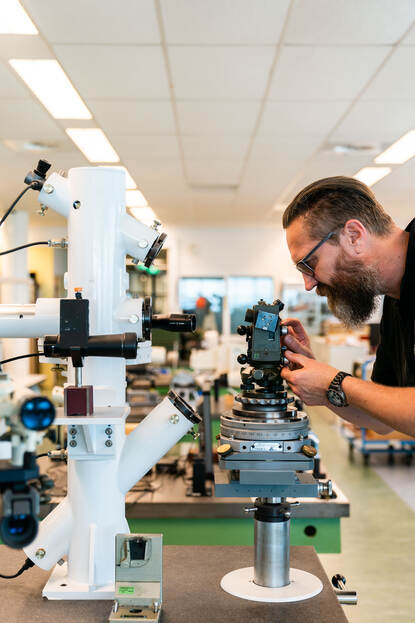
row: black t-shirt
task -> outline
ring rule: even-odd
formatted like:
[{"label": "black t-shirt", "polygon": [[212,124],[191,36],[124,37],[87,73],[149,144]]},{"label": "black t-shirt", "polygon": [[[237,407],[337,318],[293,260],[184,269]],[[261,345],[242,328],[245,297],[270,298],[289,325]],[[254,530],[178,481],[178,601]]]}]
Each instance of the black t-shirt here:
[{"label": "black t-shirt", "polygon": [[415,219],[413,219],[406,229],[410,233],[404,274],[402,278],[399,301],[386,295],[384,299],[383,312],[380,327],[380,343],[377,350],[372,376],[372,381],[385,385],[402,387],[415,385],[414,325],[415,319]]}]

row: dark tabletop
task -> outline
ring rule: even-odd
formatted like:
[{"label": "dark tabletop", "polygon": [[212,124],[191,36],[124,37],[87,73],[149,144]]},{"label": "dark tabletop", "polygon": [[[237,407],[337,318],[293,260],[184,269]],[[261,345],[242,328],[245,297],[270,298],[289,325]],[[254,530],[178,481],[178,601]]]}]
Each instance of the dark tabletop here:
[{"label": "dark tabletop", "polygon": [[[322,580],[324,587],[320,595],[308,600],[291,604],[272,604],[247,601],[229,595],[220,588],[220,579],[230,570],[253,565],[253,547],[191,546],[164,546],[164,571],[162,623],[281,623],[348,623],[313,547],[291,547],[291,566],[314,573]],[[5,623],[57,623],[75,622],[80,623],[106,623],[113,603],[111,601],[49,601],[42,598],[41,592],[49,574],[34,566],[15,580],[0,580],[1,615],[0,620]],[[24,553],[0,545],[0,574],[13,574],[25,561]]]}]

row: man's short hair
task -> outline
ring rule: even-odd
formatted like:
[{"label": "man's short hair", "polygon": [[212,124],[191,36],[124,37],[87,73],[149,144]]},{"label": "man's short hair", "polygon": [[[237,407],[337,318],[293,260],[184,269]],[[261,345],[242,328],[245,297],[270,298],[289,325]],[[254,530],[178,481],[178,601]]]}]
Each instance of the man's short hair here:
[{"label": "man's short hair", "polygon": [[[289,205],[284,212],[282,222],[285,229],[300,216],[304,217],[308,234],[313,239],[321,238],[331,231],[340,230],[349,219],[357,219],[372,233],[378,236],[384,236],[390,233],[393,225],[393,221],[376,199],[373,193],[366,185],[354,178],[338,176],[318,180],[312,183],[299,192]],[[338,238],[334,236],[333,242]]]}]

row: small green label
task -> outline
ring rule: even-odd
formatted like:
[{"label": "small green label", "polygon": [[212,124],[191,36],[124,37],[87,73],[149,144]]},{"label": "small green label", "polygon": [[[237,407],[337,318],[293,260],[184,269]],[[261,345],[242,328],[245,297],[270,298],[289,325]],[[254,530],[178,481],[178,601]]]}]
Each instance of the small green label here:
[{"label": "small green label", "polygon": [[134,592],[134,587],[124,586],[118,588],[119,595],[120,594],[133,594]]}]

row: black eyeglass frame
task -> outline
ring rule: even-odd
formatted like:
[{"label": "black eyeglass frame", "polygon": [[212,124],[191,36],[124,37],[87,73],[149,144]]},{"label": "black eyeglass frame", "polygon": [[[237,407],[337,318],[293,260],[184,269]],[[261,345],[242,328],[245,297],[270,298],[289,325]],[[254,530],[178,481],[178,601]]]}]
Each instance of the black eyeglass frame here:
[{"label": "black eyeglass frame", "polygon": [[335,231],[331,231],[310,250],[303,258],[296,263],[296,268],[302,273],[310,277],[314,277],[314,269],[306,263],[316,251],[327,241],[335,234]]}]

